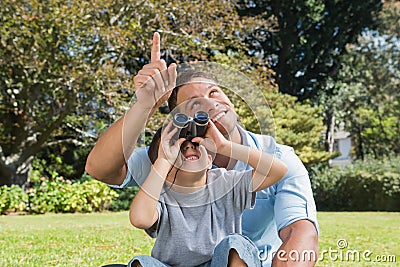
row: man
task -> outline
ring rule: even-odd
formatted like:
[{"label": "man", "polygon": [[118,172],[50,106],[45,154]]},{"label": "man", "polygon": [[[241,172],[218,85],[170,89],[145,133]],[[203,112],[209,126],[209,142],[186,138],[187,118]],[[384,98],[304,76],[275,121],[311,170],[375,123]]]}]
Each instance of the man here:
[{"label": "man", "polygon": [[[160,59],[160,40],[159,33],[154,33],[150,63],[144,66],[134,79],[137,99],[125,116],[113,124],[101,137],[89,155],[86,165],[86,171],[95,178],[106,183],[122,187],[141,184],[150,171],[151,165],[148,159],[146,148],[135,148],[138,139],[153,111],[171,95],[168,102],[171,110],[182,103],[188,112],[200,109],[206,111],[217,127],[229,140],[274,154],[288,166],[288,172],[280,182],[268,189],[257,192],[255,208],[247,211],[243,215],[242,233],[249,237],[257,246],[264,266],[310,266],[314,266],[318,253],[318,240],[316,212],[308,174],[303,164],[290,147],[274,143],[273,137],[254,134],[245,130],[238,125],[237,118],[231,101],[212,79],[202,73],[190,72],[180,77],[176,89],[176,65],[172,64],[167,68],[166,63]],[[227,157],[216,155],[213,163],[222,168],[242,170],[250,167],[242,162],[236,162]]]}]

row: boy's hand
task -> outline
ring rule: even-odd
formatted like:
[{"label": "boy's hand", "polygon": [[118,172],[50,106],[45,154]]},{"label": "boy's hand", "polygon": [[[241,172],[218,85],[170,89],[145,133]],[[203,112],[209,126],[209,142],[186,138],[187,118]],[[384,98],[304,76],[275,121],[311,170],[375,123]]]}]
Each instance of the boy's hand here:
[{"label": "boy's hand", "polygon": [[173,63],[167,68],[165,61],[160,58],[160,36],[158,32],[154,32],[151,51],[151,58],[150,63],[145,65],[134,78],[134,82],[136,90],[137,103],[145,109],[153,109],[155,106],[158,107],[167,100],[176,84],[176,79],[177,75],[175,62]]},{"label": "boy's hand", "polygon": [[174,138],[178,130],[178,128],[174,127],[172,123],[171,121],[163,130],[161,136],[161,140],[158,155],[159,158],[163,158],[169,161],[171,165],[175,165],[179,166],[181,164],[182,160],[182,159],[179,154],[180,154],[180,148],[182,144],[186,139],[185,138],[181,138],[175,141]]}]

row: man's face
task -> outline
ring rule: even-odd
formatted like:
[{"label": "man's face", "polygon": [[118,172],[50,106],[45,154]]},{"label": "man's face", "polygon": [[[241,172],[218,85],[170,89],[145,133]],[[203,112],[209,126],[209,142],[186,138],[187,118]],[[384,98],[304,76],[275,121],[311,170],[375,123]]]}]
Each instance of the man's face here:
[{"label": "man's face", "polygon": [[234,110],[234,106],[232,103],[222,90],[214,82],[204,78],[195,78],[189,83],[184,85],[179,89],[177,97],[177,105],[181,111],[191,116],[193,116],[196,111],[202,110],[208,113],[210,118],[215,124],[218,129],[225,135],[228,135],[237,126],[237,115]]}]

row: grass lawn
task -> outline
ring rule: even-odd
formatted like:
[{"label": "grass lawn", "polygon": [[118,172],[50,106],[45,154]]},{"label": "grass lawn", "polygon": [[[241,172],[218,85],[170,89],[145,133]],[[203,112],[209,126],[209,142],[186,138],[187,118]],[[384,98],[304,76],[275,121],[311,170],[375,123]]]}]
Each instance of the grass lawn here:
[{"label": "grass lawn", "polygon": [[[0,266],[4,267],[13,266],[99,266],[112,263],[127,263],[133,255],[151,253],[152,240],[143,231],[134,229],[129,222],[127,212],[113,213],[69,214],[52,214],[28,216],[0,216]],[[316,266],[400,266],[400,213],[356,212],[319,212],[318,217],[321,231],[320,242],[320,259],[322,258],[321,253],[325,252],[323,260],[318,262]],[[387,262],[379,264],[376,260]],[[359,254],[361,260],[356,260]]]}]

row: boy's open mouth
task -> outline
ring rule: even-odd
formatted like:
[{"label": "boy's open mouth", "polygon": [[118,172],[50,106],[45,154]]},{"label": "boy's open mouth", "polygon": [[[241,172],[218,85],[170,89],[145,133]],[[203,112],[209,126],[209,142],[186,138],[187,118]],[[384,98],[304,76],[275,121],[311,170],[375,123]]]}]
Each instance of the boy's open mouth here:
[{"label": "boy's open mouth", "polygon": [[195,161],[199,159],[199,156],[194,154],[190,154],[192,155],[187,155],[184,157],[185,161],[191,161],[189,162]]},{"label": "boy's open mouth", "polygon": [[181,146],[181,154],[183,158],[184,161],[193,162],[199,160],[201,156],[201,154],[199,150],[199,144],[194,142],[188,141],[187,139]]}]

